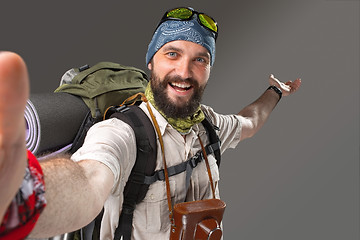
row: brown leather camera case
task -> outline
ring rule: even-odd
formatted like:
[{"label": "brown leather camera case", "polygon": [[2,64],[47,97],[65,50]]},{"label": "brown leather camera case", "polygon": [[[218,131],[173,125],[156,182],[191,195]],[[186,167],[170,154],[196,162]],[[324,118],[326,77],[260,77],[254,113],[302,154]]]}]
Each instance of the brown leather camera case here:
[{"label": "brown leather camera case", "polygon": [[171,229],[170,240],[216,240],[220,240],[222,236],[221,223],[226,205],[222,200],[218,199],[208,199],[206,200],[201,200],[197,201],[180,203],[175,205],[173,214],[174,218],[174,224]]}]

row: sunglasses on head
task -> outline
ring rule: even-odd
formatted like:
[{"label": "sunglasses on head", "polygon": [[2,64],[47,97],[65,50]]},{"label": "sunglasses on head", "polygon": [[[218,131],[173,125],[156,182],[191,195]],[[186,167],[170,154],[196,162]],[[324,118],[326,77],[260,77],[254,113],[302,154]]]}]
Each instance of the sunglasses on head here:
[{"label": "sunglasses on head", "polygon": [[167,11],[162,18],[158,26],[162,23],[168,20],[180,20],[182,21],[189,20],[195,15],[193,14],[197,14],[197,19],[198,21],[201,25],[215,34],[215,40],[216,40],[218,33],[218,28],[217,23],[213,18],[208,15],[204,13],[201,13],[196,11],[191,8],[185,7],[180,7],[178,8],[172,9]]}]

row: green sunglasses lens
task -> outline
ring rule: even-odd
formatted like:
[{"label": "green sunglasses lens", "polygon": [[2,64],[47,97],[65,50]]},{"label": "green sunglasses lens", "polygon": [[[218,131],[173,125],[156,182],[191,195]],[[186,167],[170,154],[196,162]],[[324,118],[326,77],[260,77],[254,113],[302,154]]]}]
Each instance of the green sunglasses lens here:
[{"label": "green sunglasses lens", "polygon": [[199,14],[198,15],[198,18],[202,25],[214,32],[217,33],[218,30],[216,22],[209,16],[203,13],[199,13],[188,8],[177,8],[169,11],[166,14],[163,18],[163,20],[166,20],[167,18],[171,19],[186,20],[190,19],[193,15],[195,13]]},{"label": "green sunglasses lens", "polygon": [[183,19],[183,20],[187,19],[191,17],[193,13],[190,9],[182,8],[178,8],[170,11],[165,15],[170,18],[174,18]]},{"label": "green sunglasses lens", "polygon": [[215,32],[217,32],[217,26],[213,19],[210,17],[204,14],[199,14],[199,16],[198,16],[202,24],[208,28],[214,31]]}]

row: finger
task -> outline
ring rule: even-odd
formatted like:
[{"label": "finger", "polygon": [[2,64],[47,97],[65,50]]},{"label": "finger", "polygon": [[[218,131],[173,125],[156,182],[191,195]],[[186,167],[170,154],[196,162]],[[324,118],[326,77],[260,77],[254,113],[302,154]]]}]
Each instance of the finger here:
[{"label": "finger", "polygon": [[0,139],[0,146],[11,145],[23,131],[25,132],[24,111],[29,92],[28,76],[26,66],[22,58],[17,54],[9,52],[2,52],[0,55],[0,133],[2,140]]},{"label": "finger", "polygon": [[301,79],[299,78],[297,79],[296,79],[294,83],[298,86],[302,85],[301,84]]},{"label": "finger", "polygon": [[301,79],[297,79],[292,83],[291,87],[291,91],[294,92],[298,90],[301,84]]},{"label": "finger", "polygon": [[298,89],[300,87],[301,83],[301,79],[299,78],[295,80],[293,84],[294,88]]}]

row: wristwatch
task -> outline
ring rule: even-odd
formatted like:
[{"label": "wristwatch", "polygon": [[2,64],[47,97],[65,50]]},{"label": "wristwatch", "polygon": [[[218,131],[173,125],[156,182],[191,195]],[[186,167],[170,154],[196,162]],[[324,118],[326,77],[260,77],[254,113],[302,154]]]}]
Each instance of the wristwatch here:
[{"label": "wristwatch", "polygon": [[272,86],[269,86],[267,90],[271,89],[275,91],[279,96],[279,100],[280,100],[282,96],[282,92],[279,88],[274,85],[270,85]]}]

